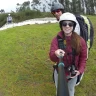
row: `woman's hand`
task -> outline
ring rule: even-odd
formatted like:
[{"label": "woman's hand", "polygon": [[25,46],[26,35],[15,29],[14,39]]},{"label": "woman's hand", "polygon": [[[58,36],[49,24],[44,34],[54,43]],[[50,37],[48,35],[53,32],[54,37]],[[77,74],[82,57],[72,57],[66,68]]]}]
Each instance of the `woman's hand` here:
[{"label": "woman's hand", "polygon": [[63,57],[65,53],[62,49],[58,49],[55,51],[55,55],[58,57],[60,57],[62,55]]},{"label": "woman's hand", "polygon": [[75,70],[76,75],[69,78],[73,78],[81,74],[80,73],[78,70]]}]

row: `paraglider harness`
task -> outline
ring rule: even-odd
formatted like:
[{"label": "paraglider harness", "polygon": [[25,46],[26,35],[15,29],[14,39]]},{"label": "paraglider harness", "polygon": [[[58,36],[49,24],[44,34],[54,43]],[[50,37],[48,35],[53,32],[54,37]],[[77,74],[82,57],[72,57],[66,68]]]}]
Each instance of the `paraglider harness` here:
[{"label": "paraglider harness", "polygon": [[[63,67],[66,68],[64,69],[71,73],[71,76],[75,76],[76,75],[75,70],[77,69],[75,65],[75,57],[76,53],[74,48],[72,48],[72,53],[67,53],[67,55],[72,54],[72,65],[67,67]],[[57,35],[58,47],[60,49],[64,50],[66,47],[66,40],[61,38],[61,37]],[[54,70],[57,70],[58,73],[58,64],[54,64],[56,65],[53,65]],[[77,83],[76,81],[77,84],[80,80],[81,74],[80,74],[77,79]],[[54,79],[54,72],[53,74],[53,81]],[[71,78],[68,78],[68,80],[71,80]]]},{"label": "paraglider harness", "polygon": [[[90,52],[90,50],[93,44],[94,35],[94,31],[93,26],[89,18],[85,16],[81,15],[75,15],[78,22],[80,26],[80,36],[83,37],[83,38],[85,41]],[[65,48],[64,41],[60,36],[57,36],[58,44],[58,48],[63,49]],[[75,67],[75,49],[72,49],[72,53],[73,57],[72,55],[73,59],[72,61],[73,63],[71,67],[68,68],[72,70],[69,71],[72,71]],[[81,79],[83,75],[84,74],[80,74],[77,79],[76,85],[78,82],[80,82]],[[56,64],[57,65],[53,65],[54,69],[58,69],[58,65]],[[54,78],[53,79],[54,81]]]},{"label": "paraglider harness", "polygon": [[90,50],[93,44],[94,34],[94,29],[92,23],[88,17],[81,15],[75,15],[80,27],[80,36],[83,37],[83,38],[85,41],[90,52]]}]

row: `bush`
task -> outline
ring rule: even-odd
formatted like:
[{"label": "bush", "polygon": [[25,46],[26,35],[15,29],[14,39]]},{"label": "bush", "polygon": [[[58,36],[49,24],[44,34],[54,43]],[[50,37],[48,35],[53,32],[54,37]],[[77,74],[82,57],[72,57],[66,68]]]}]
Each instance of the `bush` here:
[{"label": "bush", "polygon": [[5,23],[6,25],[6,21],[7,15],[5,14],[0,14],[0,27],[2,27]]},{"label": "bush", "polygon": [[[52,17],[52,14],[48,12],[43,12],[31,10],[25,10],[25,11],[14,13],[10,13],[13,18],[13,22],[16,23],[26,20],[31,19],[38,18],[51,17]],[[0,27],[2,27],[6,22],[6,20],[8,13],[4,13],[6,14],[0,14]]]}]

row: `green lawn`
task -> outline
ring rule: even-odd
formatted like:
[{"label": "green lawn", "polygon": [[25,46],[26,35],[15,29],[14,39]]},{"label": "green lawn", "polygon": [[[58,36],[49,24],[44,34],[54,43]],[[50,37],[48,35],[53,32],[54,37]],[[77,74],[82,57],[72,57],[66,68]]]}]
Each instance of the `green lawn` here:
[{"label": "green lawn", "polygon": [[[60,29],[58,23],[54,24],[52,24],[48,23],[50,24],[46,24],[38,25],[40,24],[33,25],[29,25],[18,27],[11,28],[6,30],[0,31],[0,96],[55,96],[55,87],[52,78],[52,74],[53,70],[52,66],[53,62],[51,62],[48,55],[52,38],[57,34]],[[96,35],[95,37],[93,46],[89,54],[89,58],[87,62],[87,65],[84,77],[82,81],[79,86],[76,87],[76,96],[96,96],[96,78],[95,80],[96,72],[96,44]],[[96,17],[94,16],[89,16],[90,20],[91,19],[94,26],[94,30],[96,30],[95,25],[96,27]]]}]

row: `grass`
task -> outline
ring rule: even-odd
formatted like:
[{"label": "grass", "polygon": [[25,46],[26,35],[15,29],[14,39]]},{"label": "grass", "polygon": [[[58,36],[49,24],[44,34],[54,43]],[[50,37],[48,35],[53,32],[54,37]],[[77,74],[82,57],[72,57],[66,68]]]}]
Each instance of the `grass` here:
[{"label": "grass", "polygon": [[[0,31],[0,96],[55,96],[55,87],[52,78],[52,73],[53,71],[52,66],[53,62],[51,62],[48,55],[52,38],[57,34],[60,29],[58,24],[52,24],[48,23],[50,24],[46,24],[38,25],[39,24],[33,25],[29,25],[18,27],[11,28],[6,30]],[[96,72],[96,64],[95,66],[96,60],[96,44],[95,46],[96,41],[96,37],[95,36],[93,46],[89,54],[89,60],[88,58],[85,74],[82,81],[81,81],[80,85],[76,87],[76,96],[96,96],[96,78],[95,80]],[[96,30],[95,27],[96,17],[94,16],[89,16],[90,20],[91,19],[94,26],[95,31]]]}]

